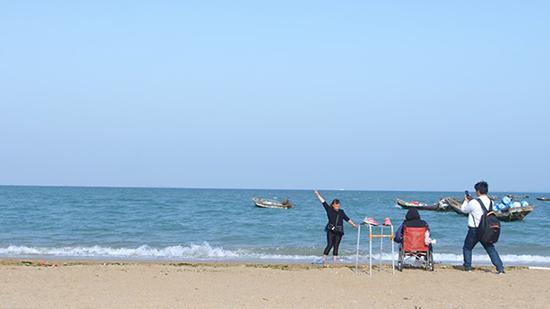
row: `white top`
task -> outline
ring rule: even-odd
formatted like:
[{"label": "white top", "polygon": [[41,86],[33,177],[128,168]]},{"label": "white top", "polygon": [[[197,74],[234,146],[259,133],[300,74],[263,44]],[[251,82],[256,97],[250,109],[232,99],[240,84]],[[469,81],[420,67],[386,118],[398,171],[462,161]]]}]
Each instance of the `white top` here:
[{"label": "white top", "polygon": [[[469,214],[468,217],[468,227],[478,227],[482,216],[484,213],[479,202],[475,199],[470,200],[469,203],[466,199],[461,206],[462,211]],[[491,201],[487,195],[481,195],[479,198],[481,199],[488,211]]]}]

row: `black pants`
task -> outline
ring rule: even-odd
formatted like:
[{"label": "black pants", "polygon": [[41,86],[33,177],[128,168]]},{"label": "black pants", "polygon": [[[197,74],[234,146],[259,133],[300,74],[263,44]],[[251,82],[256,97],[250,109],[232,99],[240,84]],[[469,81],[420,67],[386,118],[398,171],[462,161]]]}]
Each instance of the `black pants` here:
[{"label": "black pants", "polygon": [[334,248],[333,251],[333,255],[336,256],[338,255],[339,245],[341,240],[343,236],[344,235],[340,233],[336,233],[332,231],[327,231],[327,245],[324,250],[324,255],[328,255],[331,249]]}]

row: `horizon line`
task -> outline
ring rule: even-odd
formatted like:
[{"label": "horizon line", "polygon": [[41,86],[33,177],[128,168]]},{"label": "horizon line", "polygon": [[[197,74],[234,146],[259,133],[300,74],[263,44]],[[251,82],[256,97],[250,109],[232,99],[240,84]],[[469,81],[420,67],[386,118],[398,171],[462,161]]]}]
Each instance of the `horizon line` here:
[{"label": "horizon line", "polygon": [[[190,187],[182,186],[142,186],[136,185],[132,186],[128,185],[62,185],[58,184],[54,185],[50,184],[46,185],[42,184],[0,184],[0,187],[22,187],[67,188],[91,188],[134,189],[183,189],[206,190],[265,190],[288,191],[311,191],[315,190],[324,191],[339,191],[372,192],[424,192],[428,193],[449,192],[460,192],[462,191],[444,190],[419,190],[387,189],[350,189],[340,188],[336,189],[328,188],[319,188],[315,189],[311,188],[306,189],[302,188],[288,188],[242,187],[198,187],[188,186]],[[490,192],[505,192],[528,193],[548,193],[541,191],[528,191],[506,190],[496,190]]]}]

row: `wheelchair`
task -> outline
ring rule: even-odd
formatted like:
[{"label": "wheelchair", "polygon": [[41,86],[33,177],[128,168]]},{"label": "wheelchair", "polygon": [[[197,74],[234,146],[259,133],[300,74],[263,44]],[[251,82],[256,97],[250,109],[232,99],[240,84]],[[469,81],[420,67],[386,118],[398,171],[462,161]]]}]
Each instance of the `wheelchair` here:
[{"label": "wheelchair", "polygon": [[405,262],[414,259],[416,263],[420,262],[423,268],[429,271],[434,271],[433,254],[431,246],[425,244],[425,234],[429,229],[426,227],[405,227],[403,229],[403,241],[400,247],[398,258],[397,268],[400,272],[403,269]]}]

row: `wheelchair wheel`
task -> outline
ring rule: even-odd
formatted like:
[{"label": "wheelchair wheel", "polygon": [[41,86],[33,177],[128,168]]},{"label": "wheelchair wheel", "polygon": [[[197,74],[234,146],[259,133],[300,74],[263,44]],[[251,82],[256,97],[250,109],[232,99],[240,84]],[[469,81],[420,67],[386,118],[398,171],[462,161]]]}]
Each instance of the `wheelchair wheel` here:
[{"label": "wheelchair wheel", "polygon": [[402,248],[400,248],[398,257],[397,266],[397,270],[401,272],[403,270],[404,256],[404,252]]}]

